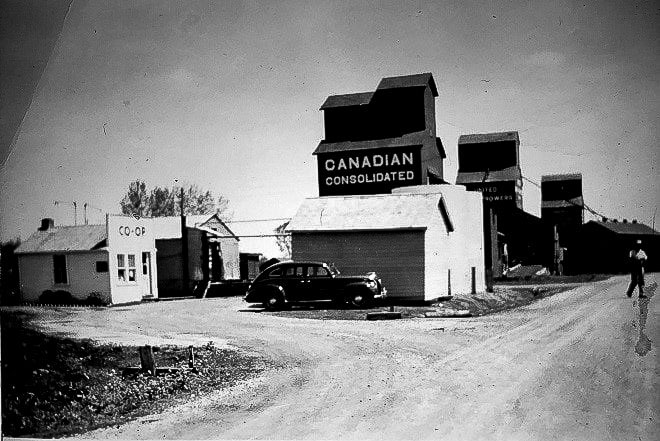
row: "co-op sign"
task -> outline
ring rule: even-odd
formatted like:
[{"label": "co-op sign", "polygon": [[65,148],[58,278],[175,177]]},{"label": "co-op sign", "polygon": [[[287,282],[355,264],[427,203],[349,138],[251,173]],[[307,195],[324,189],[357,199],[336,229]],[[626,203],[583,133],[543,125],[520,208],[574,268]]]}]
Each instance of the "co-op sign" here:
[{"label": "co-op sign", "polygon": [[420,146],[397,149],[382,149],[324,154],[318,156],[319,191],[320,196],[337,195],[389,193],[391,189],[398,187],[421,184]]}]

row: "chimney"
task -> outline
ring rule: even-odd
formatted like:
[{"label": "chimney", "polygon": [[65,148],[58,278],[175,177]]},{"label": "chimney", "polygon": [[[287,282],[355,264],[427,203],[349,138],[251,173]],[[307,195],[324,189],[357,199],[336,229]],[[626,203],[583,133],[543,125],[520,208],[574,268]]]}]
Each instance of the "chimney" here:
[{"label": "chimney", "polygon": [[623,223],[628,223],[628,221],[625,217],[623,220]]},{"label": "chimney", "polygon": [[633,224],[637,224],[638,223],[637,219],[633,219],[632,222]]},{"label": "chimney", "polygon": [[618,223],[618,220],[617,219],[613,219],[612,222],[614,223]]},{"label": "chimney", "polygon": [[54,228],[54,219],[50,218],[43,218],[41,221],[41,225],[38,229],[38,231],[46,231],[49,229]]},{"label": "chimney", "polygon": [[608,219],[607,217],[603,217],[602,220],[603,223],[605,223],[609,220]]}]

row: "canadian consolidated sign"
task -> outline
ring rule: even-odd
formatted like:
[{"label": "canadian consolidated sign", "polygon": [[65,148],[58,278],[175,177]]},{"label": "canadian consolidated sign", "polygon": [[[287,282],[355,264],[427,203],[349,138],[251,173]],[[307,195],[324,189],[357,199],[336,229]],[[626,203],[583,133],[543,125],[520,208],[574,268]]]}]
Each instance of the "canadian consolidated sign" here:
[{"label": "canadian consolidated sign", "polygon": [[421,169],[420,146],[408,146],[410,147],[380,149],[324,154],[318,155],[319,196],[340,195],[389,193],[393,188],[421,184]]}]

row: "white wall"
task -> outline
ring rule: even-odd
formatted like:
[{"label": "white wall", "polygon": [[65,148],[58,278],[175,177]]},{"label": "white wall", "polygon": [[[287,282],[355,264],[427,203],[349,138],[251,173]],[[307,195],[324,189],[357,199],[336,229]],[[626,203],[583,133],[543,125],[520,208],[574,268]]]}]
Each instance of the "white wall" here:
[{"label": "white wall", "polygon": [[70,253],[56,253],[66,255],[66,260],[68,275],[68,284],[54,284],[53,254],[18,254],[22,300],[29,302],[36,302],[45,289],[55,291],[60,290],[67,291],[80,300],[84,300],[93,292],[100,293],[106,301],[110,301],[110,290],[109,273],[96,273],[96,261],[108,261],[108,253],[104,250]]},{"label": "white wall", "polygon": [[219,244],[221,258],[223,263],[224,279],[227,280],[236,280],[240,279],[240,266],[239,245],[237,240],[228,238],[226,239],[220,239]]},{"label": "white wall", "polygon": [[[151,252],[151,267],[152,293],[153,297],[158,297],[158,279],[156,253],[153,223],[151,219],[147,218],[136,219],[131,216],[119,216],[109,215],[107,218],[110,277],[112,304],[135,302],[141,301],[144,294],[148,291],[149,277],[142,274],[142,252]],[[118,277],[118,254],[134,254],[136,261],[136,282],[120,281]]]}]

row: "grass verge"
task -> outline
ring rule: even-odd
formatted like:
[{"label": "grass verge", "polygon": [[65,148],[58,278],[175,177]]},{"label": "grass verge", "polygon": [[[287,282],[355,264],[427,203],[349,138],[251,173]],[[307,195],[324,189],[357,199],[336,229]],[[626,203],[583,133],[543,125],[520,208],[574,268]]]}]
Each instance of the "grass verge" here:
[{"label": "grass verge", "polygon": [[211,344],[195,347],[195,372],[188,369],[188,347],[164,346],[154,355],[158,366],[183,368],[178,372],[155,377],[142,374],[122,375],[123,368],[140,365],[137,347],[100,344],[87,340],[76,340],[46,335],[29,327],[29,316],[25,313],[2,311],[0,316],[2,328],[2,434],[6,436],[57,437],[86,432],[97,428],[117,425],[144,415],[156,413],[175,402],[230,386],[241,380],[255,377],[268,366],[264,360],[236,351],[217,348]]}]

